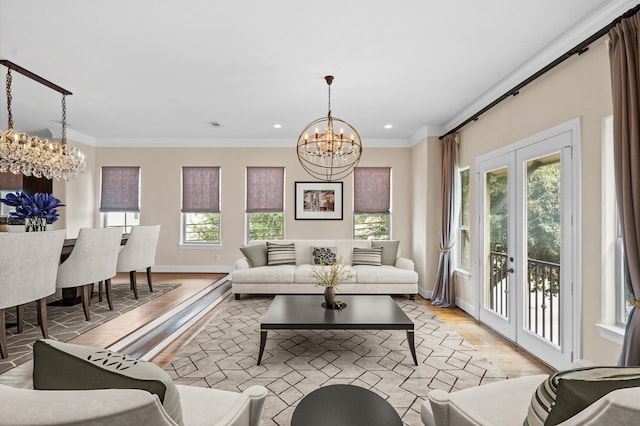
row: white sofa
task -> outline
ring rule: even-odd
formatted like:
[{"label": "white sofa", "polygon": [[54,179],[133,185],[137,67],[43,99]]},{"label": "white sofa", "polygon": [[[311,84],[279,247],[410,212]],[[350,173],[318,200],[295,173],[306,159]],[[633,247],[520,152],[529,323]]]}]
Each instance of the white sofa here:
[{"label": "white sofa", "polygon": [[[311,253],[313,247],[326,247],[335,248],[337,257],[344,264],[348,265],[353,274],[353,278],[338,285],[337,293],[346,294],[408,294],[413,300],[418,291],[418,275],[415,271],[413,260],[399,257],[400,249],[393,265],[372,266],[368,265],[352,265],[353,247],[364,248],[371,248],[371,241],[361,240],[281,240],[272,242],[278,244],[295,243],[295,265],[260,266],[252,267],[246,256],[235,261],[235,270],[231,273],[232,288],[235,298],[239,299],[241,294],[296,294],[323,293],[323,288],[316,286],[317,280],[312,276]],[[255,241],[247,245],[265,244],[265,241]]]}]

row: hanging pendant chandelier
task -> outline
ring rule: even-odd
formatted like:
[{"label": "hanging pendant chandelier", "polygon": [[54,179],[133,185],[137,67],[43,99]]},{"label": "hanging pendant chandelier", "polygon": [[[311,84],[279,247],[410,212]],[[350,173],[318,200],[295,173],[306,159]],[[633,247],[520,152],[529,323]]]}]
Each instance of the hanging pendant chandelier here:
[{"label": "hanging pendant chandelier", "polygon": [[[0,172],[10,172],[14,174],[23,174],[27,176],[62,179],[67,180],[75,178],[86,169],[86,163],[83,155],[77,148],[68,146],[66,142],[66,95],[71,93],[8,61],[2,59],[0,63],[8,67],[6,79],[6,88],[8,119],[8,129],[0,134]],[[62,93],[62,138],[60,142],[41,139],[36,136],[30,136],[25,132],[16,132],[13,128],[13,119],[11,107],[12,100],[11,87],[12,78],[11,73],[13,69],[57,91]]]},{"label": "hanging pendant chandelier", "polygon": [[324,76],[328,86],[328,116],[320,118],[310,123],[302,130],[297,143],[297,156],[302,166],[310,175],[319,180],[326,181],[340,180],[349,175],[360,160],[362,153],[362,142],[359,134],[353,126],[337,117],[333,117],[331,111],[331,86],[334,76]]}]

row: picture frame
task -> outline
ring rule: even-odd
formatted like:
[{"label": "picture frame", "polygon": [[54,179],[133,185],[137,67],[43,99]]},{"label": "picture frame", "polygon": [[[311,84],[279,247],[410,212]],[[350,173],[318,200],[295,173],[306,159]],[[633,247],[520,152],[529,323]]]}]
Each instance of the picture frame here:
[{"label": "picture frame", "polygon": [[343,182],[295,182],[295,220],[343,220]]}]

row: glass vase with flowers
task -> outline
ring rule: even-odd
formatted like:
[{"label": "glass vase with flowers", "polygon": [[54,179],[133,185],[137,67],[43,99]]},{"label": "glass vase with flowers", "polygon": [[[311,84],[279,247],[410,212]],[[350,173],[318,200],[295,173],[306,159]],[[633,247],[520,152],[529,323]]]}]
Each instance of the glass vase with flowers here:
[{"label": "glass vase with flowers", "polygon": [[58,208],[64,206],[61,201],[51,194],[43,193],[36,193],[32,196],[21,191],[7,194],[5,198],[0,198],[0,202],[7,205],[15,208],[15,210],[9,213],[10,220],[24,222],[26,232],[43,231],[47,229],[47,223],[52,223],[58,220],[59,217]]}]

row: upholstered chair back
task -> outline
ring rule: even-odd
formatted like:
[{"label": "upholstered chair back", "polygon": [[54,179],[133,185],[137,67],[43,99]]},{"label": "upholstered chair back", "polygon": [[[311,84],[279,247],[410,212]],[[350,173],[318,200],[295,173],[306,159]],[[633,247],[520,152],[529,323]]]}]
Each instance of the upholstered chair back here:
[{"label": "upholstered chair back", "polygon": [[0,309],[19,305],[46,297],[54,293],[56,289],[56,275],[65,236],[65,230],[56,231],[11,233],[0,233]]},{"label": "upholstered chair back", "polygon": [[56,286],[60,288],[75,287],[110,279],[116,275],[117,260],[122,234],[121,228],[81,228],[76,243],[70,255],[58,268],[57,281]]},{"label": "upholstered chair back", "polygon": [[146,268],[155,264],[155,257],[160,229],[160,225],[152,225],[148,226],[133,226],[126,244],[120,251],[118,256],[117,269],[118,272],[128,272]]}]

